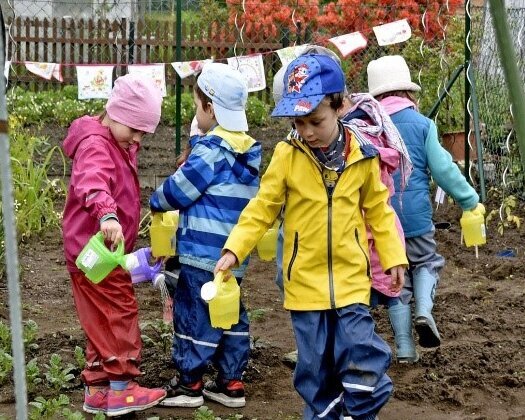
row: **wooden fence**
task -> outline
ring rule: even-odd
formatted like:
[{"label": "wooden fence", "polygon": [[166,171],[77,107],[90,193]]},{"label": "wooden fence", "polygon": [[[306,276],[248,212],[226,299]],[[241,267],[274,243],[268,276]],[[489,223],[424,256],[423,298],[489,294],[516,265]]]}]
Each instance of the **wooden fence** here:
[{"label": "wooden fence", "polygon": [[[168,91],[173,93],[176,74],[170,63],[176,60],[176,23],[159,21],[152,24],[141,20],[136,22],[125,19],[111,21],[99,19],[80,19],[76,20],[69,18],[43,20],[18,17],[7,22],[9,29],[7,59],[13,61],[9,84],[33,90],[38,90],[58,88],[60,82],[53,80],[48,81],[28,72],[22,64],[26,61],[62,63],[63,84],[76,84],[75,64],[115,64],[115,77],[126,73],[125,67],[129,64],[166,63],[166,80]],[[212,58],[222,60],[228,57],[256,53],[262,53],[268,81],[280,65],[277,55],[269,52],[283,47],[282,43],[259,40],[243,44],[235,37],[233,28],[219,26],[214,24],[206,28],[182,24],[181,61]],[[185,86],[191,86],[193,79],[184,79]],[[268,87],[262,95],[267,96],[270,91]]]}]

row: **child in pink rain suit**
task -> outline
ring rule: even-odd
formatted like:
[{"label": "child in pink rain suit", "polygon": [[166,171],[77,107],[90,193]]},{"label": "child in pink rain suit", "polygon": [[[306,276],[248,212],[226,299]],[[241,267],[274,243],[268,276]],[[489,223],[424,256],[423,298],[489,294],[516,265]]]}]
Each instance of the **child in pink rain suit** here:
[{"label": "child in pink rain suit", "polygon": [[[342,118],[347,123],[358,127],[359,131],[366,139],[374,144],[380,155],[380,167],[381,179],[390,192],[390,198],[395,194],[395,187],[392,175],[399,167],[405,184],[409,178],[412,166],[406,147],[397,130],[388,116],[382,109],[378,102],[368,94],[352,94],[349,99],[352,105],[351,110],[343,111],[346,115]],[[412,332],[412,321],[404,312],[404,305],[401,305],[400,292],[391,291],[391,278],[382,269],[371,232],[368,229],[368,235],[372,283],[371,306],[382,304],[388,308],[389,316],[394,334],[396,349],[396,358],[399,363],[414,363],[418,361],[419,356],[413,343]],[[404,244],[404,235],[400,220],[396,215],[396,226]]]},{"label": "child in pink rain suit", "polygon": [[104,112],[99,116],[84,116],[73,121],[63,144],[64,153],[72,159],[71,177],[63,217],[63,234],[66,265],[70,274],[74,301],[80,323],[86,337],[86,365],[81,375],[85,388],[83,410],[89,413],[116,416],[146,409],[159,403],[167,395],[164,389],[149,389],[140,386],[132,380],[142,374],[139,368],[142,345],[138,317],[138,307],[129,273],[119,267],[115,269],[100,283],[94,284],[76,267],[75,260],[91,237],[99,231],[103,233],[107,244],[116,246],[123,240],[126,254],[133,250],[138,233],[140,218],[140,189],[137,168],[137,153],[144,133],[154,133],[160,119],[162,96],[152,81],[129,74],[117,79]]}]

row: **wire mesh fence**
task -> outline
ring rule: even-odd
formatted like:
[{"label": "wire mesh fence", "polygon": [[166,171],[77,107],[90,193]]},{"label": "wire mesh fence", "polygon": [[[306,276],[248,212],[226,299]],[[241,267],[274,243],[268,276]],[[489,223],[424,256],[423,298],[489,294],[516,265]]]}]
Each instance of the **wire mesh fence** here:
[{"label": "wire mesh fence", "polygon": [[[460,0],[450,0],[439,7],[426,5],[424,1],[407,1],[403,7],[392,1],[383,2],[381,6],[353,1],[348,1],[329,7],[332,3],[321,8],[316,1],[231,0],[224,2],[209,0],[187,0],[180,2],[183,11],[182,34],[182,56],[184,60],[204,59],[213,57],[218,60],[228,57],[258,52],[265,53],[265,68],[270,79],[280,63],[279,58],[272,52],[280,48],[310,42],[325,45],[330,37],[356,31],[362,32],[369,40],[368,47],[345,61],[351,90],[363,90],[366,86],[363,70],[369,60],[389,52],[402,52],[403,46],[379,48],[371,30],[374,26],[404,18],[408,20],[414,31],[414,36],[410,43],[419,46],[420,42],[434,46],[445,41],[447,23],[461,7]],[[26,61],[51,61],[64,63],[65,83],[73,83],[75,79],[73,65],[88,63],[113,63],[122,66],[135,63],[168,63],[175,60],[175,37],[176,31],[175,0],[108,1],[19,1],[7,4],[10,39],[8,54],[14,65],[14,80],[26,87],[34,76],[25,74],[22,64]],[[169,82],[174,80],[175,75],[172,69],[166,68]]]},{"label": "wire mesh fence", "polygon": [[[474,50],[473,60],[476,71],[476,80],[482,129],[482,140],[484,148],[484,173],[489,185],[500,189],[506,193],[525,197],[525,176],[521,168],[520,158],[517,141],[513,127],[513,117],[506,85],[496,46],[495,35],[491,16],[487,7],[474,10],[473,40]],[[512,1],[507,3],[507,14],[523,84],[525,78],[525,1]]]},{"label": "wire mesh fence", "polygon": [[[431,2],[424,0],[365,2],[354,0],[323,2],[316,0],[187,0],[67,1],[19,0],[2,4],[8,27],[7,59],[12,62],[9,84],[33,90],[60,88],[63,84],[76,84],[76,66],[90,64],[111,64],[115,66],[113,77],[124,74],[129,64],[164,63],[168,93],[173,94],[178,75],[170,64],[177,58],[177,6],[182,8],[180,51],[182,61],[209,59],[224,61],[230,57],[260,53],[263,59],[267,87],[256,95],[271,104],[271,81],[282,63],[276,51],[288,46],[312,43],[336,49],[328,40],[332,37],[358,31],[368,40],[367,46],[342,60],[349,91],[367,91],[366,66],[370,60],[386,54],[402,54],[412,68],[412,76],[422,88],[418,98],[421,112],[428,112],[458,66],[464,64],[465,6],[462,0]],[[519,157],[512,125],[512,118],[488,8],[481,3],[476,6],[468,4],[473,24],[469,38],[478,98],[484,161],[482,166],[488,187],[504,188],[510,194],[523,195],[524,179],[519,170]],[[465,99],[465,79],[462,74],[448,92],[435,117],[440,133],[464,131],[464,113],[469,101]],[[406,18],[413,33],[406,42],[383,46],[378,44],[373,27]],[[510,0],[506,6],[519,57],[520,71],[524,73],[523,48],[525,4],[522,0]],[[24,65],[25,61],[61,63],[64,81],[44,80],[27,71]],[[471,151],[471,180],[478,183],[474,137],[470,135]],[[183,90],[189,91],[195,79],[183,79]],[[457,148],[458,137],[454,137],[450,149]],[[460,161],[464,159],[464,154],[454,158]]]}]

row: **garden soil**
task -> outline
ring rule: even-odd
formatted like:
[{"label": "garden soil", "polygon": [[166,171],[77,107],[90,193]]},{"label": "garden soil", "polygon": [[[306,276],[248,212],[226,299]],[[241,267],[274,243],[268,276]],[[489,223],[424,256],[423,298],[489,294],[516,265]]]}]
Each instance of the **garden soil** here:
[{"label": "garden soil", "polygon": [[[496,232],[497,218],[489,224],[487,245],[480,248],[477,260],[473,249],[460,245],[459,208],[452,203],[446,203],[435,214],[435,222],[450,222],[450,228],[437,230],[438,249],[448,260],[437,291],[434,314],[443,339],[440,348],[420,349],[421,361],[413,366],[393,364],[389,372],[395,384],[393,397],[380,415],[381,420],[406,419],[525,419],[525,229],[506,229],[503,236]],[[247,406],[241,409],[229,409],[212,402],[205,403],[218,416],[225,418],[236,413],[247,419],[299,419],[302,411],[302,402],[293,389],[292,381],[293,369],[283,361],[283,356],[294,349],[294,341],[288,312],[282,309],[281,298],[274,284],[275,263],[260,261],[255,252],[243,284],[244,303],[252,313],[251,333],[254,348],[245,375]],[[73,352],[76,346],[84,346],[84,338],[75,314],[68,276],[64,263],[60,230],[55,229],[23,242],[19,248],[21,271],[20,285],[24,320],[33,319],[38,325],[38,349],[26,351],[26,361],[36,357],[43,372],[51,354],[58,353],[66,363],[74,363]],[[174,152],[173,127],[159,127],[157,134],[144,140],[144,146],[139,158],[145,214],[149,193],[174,167]],[[150,339],[144,344],[141,385],[161,386],[175,373],[170,363],[169,349],[159,330],[145,326],[143,331]],[[136,287],[142,323],[152,322],[157,325],[162,316],[159,292],[146,283]],[[287,125],[274,128],[257,128],[250,133],[263,143],[266,163],[275,144],[287,130]],[[153,408],[130,418],[192,419],[195,409],[169,408]],[[15,419],[13,385],[10,381],[0,388],[0,413]],[[76,378],[71,388],[62,392],[68,395],[75,410],[82,410],[82,389],[79,379],[79,369],[74,369]],[[392,345],[393,341],[385,309],[380,308],[373,311],[379,333]],[[0,321],[8,322],[9,317],[6,279],[0,281]],[[58,396],[45,382],[30,392],[29,401],[38,396],[49,398]],[[48,135],[50,145],[58,144],[66,131],[45,126],[39,132]],[[511,248],[517,256],[511,258],[499,257],[498,252]],[[54,176],[61,174],[60,162],[57,158],[50,174]],[[499,202],[488,202],[488,211],[498,208]],[[147,245],[147,236],[143,236],[137,246]],[[517,209],[516,214],[524,218],[525,211]]]}]

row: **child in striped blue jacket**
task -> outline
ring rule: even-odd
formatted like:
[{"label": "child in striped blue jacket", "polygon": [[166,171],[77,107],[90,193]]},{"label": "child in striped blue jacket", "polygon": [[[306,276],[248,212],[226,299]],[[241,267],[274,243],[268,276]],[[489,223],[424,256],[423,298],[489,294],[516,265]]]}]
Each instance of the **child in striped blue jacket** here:
[{"label": "child in striped blue jacket", "polygon": [[[177,249],[181,265],[179,278],[174,294],[173,318],[175,331],[172,354],[172,360],[179,374],[166,387],[168,394],[163,406],[196,407],[203,404],[203,396],[231,407],[243,407],[245,403],[242,375],[247,365],[249,349],[249,325],[246,311],[241,303],[239,323],[227,331],[211,327],[207,305],[200,297],[201,286],[214,278],[213,270],[221,254],[222,248],[241,212],[258,190],[261,155],[261,145],[245,133],[248,129],[245,109],[247,98],[247,87],[241,73],[224,64],[212,63],[205,65],[194,88],[194,98],[198,128],[204,135],[190,137],[190,152],[183,165],[154,192],[150,199],[152,213],[178,209],[180,213],[177,235]],[[216,380],[203,385],[202,377],[208,365],[213,360],[219,373]],[[232,272],[240,283],[248,264],[247,260]]]}]

